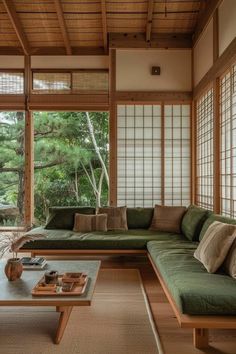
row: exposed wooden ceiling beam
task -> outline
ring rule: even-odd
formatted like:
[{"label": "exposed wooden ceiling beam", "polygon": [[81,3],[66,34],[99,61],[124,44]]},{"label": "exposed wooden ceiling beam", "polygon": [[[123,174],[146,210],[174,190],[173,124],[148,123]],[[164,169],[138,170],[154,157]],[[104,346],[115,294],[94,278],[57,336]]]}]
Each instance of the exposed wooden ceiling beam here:
[{"label": "exposed wooden ceiling beam", "polygon": [[191,34],[181,34],[183,33],[177,34],[153,34],[150,42],[147,42],[144,33],[129,33],[131,34],[123,33],[111,33],[109,36],[109,47],[112,48],[127,48],[125,49],[134,48],[138,49],[145,48],[186,48],[192,48],[192,38]]},{"label": "exposed wooden ceiling beam", "polygon": [[212,18],[215,11],[220,5],[223,0],[209,0],[205,3],[206,5],[200,9],[198,19],[199,19],[196,26],[193,37],[193,44],[195,44],[198,40],[201,34],[204,30]]},{"label": "exposed wooden ceiling beam", "polygon": [[108,46],[107,39],[107,26],[106,9],[106,0],[101,0],[101,5],[102,21],[103,38],[104,47],[105,53],[107,50],[107,44]]},{"label": "exposed wooden ceiling beam", "polygon": [[146,33],[146,41],[148,41],[148,43],[151,39],[152,20],[153,18],[154,2],[154,0],[148,0],[148,11],[147,16]]},{"label": "exposed wooden ceiling beam", "polygon": [[14,27],[16,34],[23,49],[25,55],[29,55],[30,53],[30,46],[27,38],[23,29],[23,27],[19,18],[16,12],[13,1],[11,0],[2,0],[7,12],[13,27]]},{"label": "exposed wooden ceiling beam", "polygon": [[63,12],[62,6],[60,0],[54,0],[54,2],[56,9],[59,24],[63,38],[65,45],[67,55],[72,55],[72,51],[69,38],[64,17]]}]

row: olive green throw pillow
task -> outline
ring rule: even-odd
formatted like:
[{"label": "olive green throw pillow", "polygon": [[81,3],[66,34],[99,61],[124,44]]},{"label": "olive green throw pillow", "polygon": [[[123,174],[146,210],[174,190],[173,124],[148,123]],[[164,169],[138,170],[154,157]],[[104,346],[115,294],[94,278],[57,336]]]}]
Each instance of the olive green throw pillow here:
[{"label": "olive green throw pillow", "polygon": [[148,208],[137,207],[133,208],[127,208],[127,219],[128,229],[147,229],[150,227],[152,220],[153,216],[154,208]]},{"label": "olive green throw pillow", "polygon": [[160,231],[174,233],[181,233],[181,225],[182,219],[186,211],[186,207],[178,206],[167,206],[155,205],[154,212],[154,214],[151,225],[149,229],[149,230],[156,231]]},{"label": "olive green throw pillow", "polygon": [[45,227],[45,229],[65,229],[72,230],[74,226],[74,217],[76,213],[85,214],[95,214],[95,208],[89,207],[78,207],[75,206],[71,207],[50,207],[49,209],[49,213]]},{"label": "olive green throw pillow", "polygon": [[187,210],[182,220],[181,228],[184,235],[187,238],[191,241],[198,241],[200,232],[205,221],[209,213],[208,211],[202,208],[198,207],[194,205],[190,205]]},{"label": "olive green throw pillow", "polygon": [[215,273],[217,270],[223,263],[230,248],[236,237],[236,226],[215,221],[208,228],[203,238],[194,253],[194,257],[202,263],[209,273]]}]

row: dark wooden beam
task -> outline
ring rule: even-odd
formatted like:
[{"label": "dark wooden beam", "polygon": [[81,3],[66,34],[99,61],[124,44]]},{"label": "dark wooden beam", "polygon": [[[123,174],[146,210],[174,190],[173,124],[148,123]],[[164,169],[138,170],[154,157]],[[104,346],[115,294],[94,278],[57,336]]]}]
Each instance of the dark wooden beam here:
[{"label": "dark wooden beam", "polygon": [[111,33],[109,37],[109,48],[124,48],[128,49],[131,48],[135,49],[150,48],[192,48],[192,39],[190,34],[152,34],[152,39],[147,43],[145,34],[141,33]]},{"label": "dark wooden beam", "polygon": [[106,0],[101,0],[101,7],[102,23],[103,37],[104,49],[105,53],[107,50],[108,43],[107,38],[107,26],[106,9]]},{"label": "dark wooden beam", "polygon": [[170,101],[172,102],[177,101],[175,102],[186,101],[191,102],[192,98],[192,92],[181,92],[151,91],[117,91],[115,95],[116,102],[126,104],[131,103],[133,102],[142,104],[143,103],[151,103],[155,104],[156,102],[165,101]]},{"label": "dark wooden beam", "polygon": [[214,13],[213,18],[213,62],[216,62],[219,56],[219,23],[218,8],[217,8]]},{"label": "dark wooden beam", "polygon": [[208,0],[206,4],[206,6],[202,7],[199,13],[197,24],[194,32],[193,39],[193,44],[195,44],[199,38],[201,34],[204,30],[212,18],[215,11],[220,5],[223,0]]},{"label": "dark wooden beam", "polygon": [[63,38],[65,45],[67,55],[72,55],[72,51],[70,43],[69,36],[67,30],[65,21],[62,6],[60,0],[54,0],[54,2],[58,19],[59,24]]},{"label": "dark wooden beam", "polygon": [[25,55],[29,55],[30,53],[30,46],[27,38],[23,29],[23,27],[19,18],[16,12],[13,1],[11,0],[2,0],[7,12],[13,27],[14,27],[16,34],[20,42],[23,49],[23,51]]},{"label": "dark wooden beam", "polygon": [[148,43],[151,39],[152,22],[153,16],[154,4],[154,0],[148,0],[148,11],[147,16],[146,33],[146,40]]},{"label": "dark wooden beam", "polygon": [[[65,47],[40,47],[38,48],[34,48],[32,51],[32,55],[67,55]],[[104,48],[102,47],[72,47],[72,55],[105,55]],[[1,51],[0,49],[0,53],[1,55]]]}]

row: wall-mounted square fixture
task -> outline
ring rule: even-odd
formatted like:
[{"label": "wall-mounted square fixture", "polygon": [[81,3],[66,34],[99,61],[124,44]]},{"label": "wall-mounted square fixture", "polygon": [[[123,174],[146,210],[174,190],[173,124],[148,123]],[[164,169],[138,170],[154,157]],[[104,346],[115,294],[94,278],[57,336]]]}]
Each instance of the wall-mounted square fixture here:
[{"label": "wall-mounted square fixture", "polygon": [[151,74],[154,75],[160,75],[160,66],[153,66],[151,69]]}]

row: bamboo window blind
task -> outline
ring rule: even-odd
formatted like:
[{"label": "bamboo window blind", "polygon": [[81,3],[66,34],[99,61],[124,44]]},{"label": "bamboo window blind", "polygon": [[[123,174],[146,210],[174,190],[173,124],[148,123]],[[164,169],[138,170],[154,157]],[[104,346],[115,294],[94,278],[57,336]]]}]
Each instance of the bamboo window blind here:
[{"label": "bamboo window blind", "polygon": [[34,72],[33,75],[33,92],[36,93],[70,93],[71,85],[71,77],[70,73],[50,73],[38,72]]},{"label": "bamboo window blind", "polygon": [[220,117],[221,139],[220,153],[221,167],[221,207],[221,214],[232,217],[236,217],[236,64],[220,79]]},{"label": "bamboo window blind", "polygon": [[0,94],[24,94],[24,76],[23,72],[0,72]]},{"label": "bamboo window blind", "polygon": [[196,160],[196,174],[197,184],[196,203],[200,206],[208,209],[213,210],[213,143],[213,90],[211,87],[207,92],[203,94],[197,102],[196,117],[196,149],[197,153]]},{"label": "bamboo window blind", "polygon": [[190,105],[165,105],[164,110],[162,109],[161,104],[157,105],[118,105],[117,112],[117,132],[118,136],[117,143],[117,201],[118,205],[126,205],[129,207],[151,207],[155,204],[178,205],[187,205],[190,201]]}]

